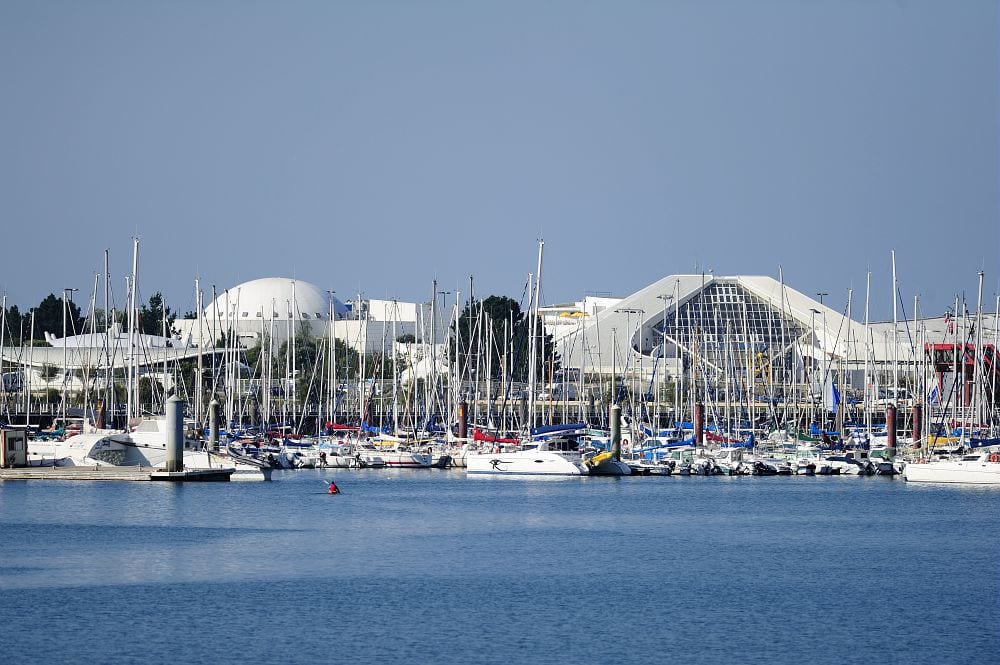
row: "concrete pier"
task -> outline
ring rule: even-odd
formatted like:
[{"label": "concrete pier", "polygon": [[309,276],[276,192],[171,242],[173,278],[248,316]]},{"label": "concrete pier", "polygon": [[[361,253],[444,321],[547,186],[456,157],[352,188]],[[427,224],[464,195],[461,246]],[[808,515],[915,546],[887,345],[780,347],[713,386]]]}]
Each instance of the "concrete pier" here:
[{"label": "concrete pier", "polygon": [[178,471],[166,471],[160,470],[149,472],[150,480],[157,481],[184,482],[195,481],[229,481],[234,470],[230,469],[193,469]]},{"label": "concrete pier", "polygon": [[149,481],[152,470],[148,467],[88,466],[48,466],[46,467],[25,467],[0,469],[0,481],[17,480],[85,480],[108,481]]},{"label": "concrete pier", "polygon": [[45,467],[0,468],[0,482],[22,480],[114,481],[167,481],[178,482],[201,481],[229,481],[233,472],[233,468],[223,469],[201,469],[171,472],[136,466],[49,466]]}]

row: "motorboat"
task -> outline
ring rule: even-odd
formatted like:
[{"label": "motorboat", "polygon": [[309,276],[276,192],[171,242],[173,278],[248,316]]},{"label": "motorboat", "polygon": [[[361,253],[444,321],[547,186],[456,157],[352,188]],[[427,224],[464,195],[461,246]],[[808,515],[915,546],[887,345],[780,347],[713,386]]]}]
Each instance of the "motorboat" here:
[{"label": "motorboat", "polygon": [[[148,467],[152,469],[165,468],[167,459],[167,426],[165,417],[142,418],[129,432],[111,432],[107,430],[99,430],[72,435],[62,442],[53,442],[52,449],[48,453],[57,466],[129,466]],[[248,458],[244,459],[207,450],[201,442],[193,440],[184,440],[183,461],[185,470],[212,469],[235,469],[230,480],[270,480],[270,469],[266,463]]]}]

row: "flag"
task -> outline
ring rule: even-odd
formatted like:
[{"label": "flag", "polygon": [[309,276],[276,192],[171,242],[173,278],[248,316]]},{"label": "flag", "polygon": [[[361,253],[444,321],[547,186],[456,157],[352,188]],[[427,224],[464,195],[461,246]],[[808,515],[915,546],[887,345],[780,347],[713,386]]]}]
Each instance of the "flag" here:
[{"label": "flag", "polygon": [[940,396],[939,387],[935,384],[932,388],[927,397],[927,404],[938,405],[941,403]]},{"label": "flag", "polygon": [[824,393],[823,398],[825,410],[829,412],[836,412],[841,400],[839,392],[831,377],[827,377],[824,387]]}]

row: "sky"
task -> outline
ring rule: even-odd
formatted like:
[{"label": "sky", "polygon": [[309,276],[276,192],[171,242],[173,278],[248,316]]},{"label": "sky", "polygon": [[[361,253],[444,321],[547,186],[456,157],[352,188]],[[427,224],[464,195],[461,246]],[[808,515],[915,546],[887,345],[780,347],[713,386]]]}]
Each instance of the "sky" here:
[{"label": "sky", "polygon": [[1000,288],[1000,133],[997,1],[799,0],[518,1],[0,0],[0,242],[4,248],[0,291],[24,312],[50,294],[76,287],[75,301],[88,301],[109,249],[112,291],[121,308],[137,237],[139,299],[160,291],[175,312],[194,311],[196,278],[207,295],[259,277],[293,277],[336,292],[336,296],[429,301],[435,280],[444,300],[494,294],[521,299],[543,238],[542,304],[575,301],[587,294],[626,296],[669,274],[769,275],[843,312],[852,289],[854,319],[861,319],[869,274],[871,318],[892,319],[892,251],[908,316],[916,296],[925,315],[941,315],[959,294],[975,307],[979,271],[985,271],[984,299],[991,311]]}]

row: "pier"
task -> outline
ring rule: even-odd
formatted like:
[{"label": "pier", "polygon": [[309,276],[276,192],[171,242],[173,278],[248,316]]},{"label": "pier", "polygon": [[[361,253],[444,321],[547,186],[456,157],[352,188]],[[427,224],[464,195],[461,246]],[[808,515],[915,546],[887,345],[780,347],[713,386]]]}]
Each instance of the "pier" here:
[{"label": "pier", "polygon": [[0,468],[0,481],[17,480],[119,481],[166,481],[173,482],[214,481],[229,481],[234,469],[201,469],[169,472],[164,470],[145,467],[85,466],[48,466],[40,467]]}]

